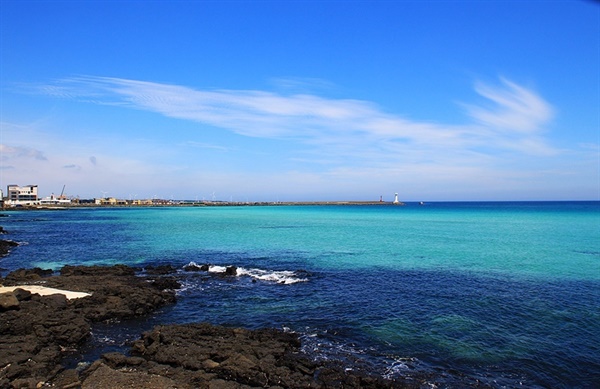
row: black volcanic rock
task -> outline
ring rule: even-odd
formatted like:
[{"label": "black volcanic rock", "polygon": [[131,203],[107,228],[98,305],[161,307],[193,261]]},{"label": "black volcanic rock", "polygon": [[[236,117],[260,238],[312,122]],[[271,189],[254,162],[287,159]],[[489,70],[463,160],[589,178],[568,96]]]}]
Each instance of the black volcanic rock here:
[{"label": "black volcanic rock", "polygon": [[93,322],[129,318],[148,314],[160,307],[175,302],[175,293],[172,289],[178,284],[171,281],[163,284],[169,286],[168,291],[155,281],[150,283],[144,278],[135,276],[135,269],[120,265],[111,267],[84,267],[64,266],[59,275],[49,277],[46,272],[40,269],[20,270],[9,274],[3,282],[5,285],[32,282],[36,284],[65,290],[91,293],[91,296],[70,300],[61,294],[42,296],[18,288],[7,296],[8,309],[0,311],[0,388],[21,387],[35,388],[39,383],[50,380],[63,370],[60,362],[64,355],[82,345],[89,336]]},{"label": "black volcanic rock", "polygon": [[237,274],[237,267],[235,266],[228,266],[225,271],[225,275],[232,276],[238,275]]},{"label": "black volcanic rock", "polygon": [[135,275],[135,270],[122,265],[110,267],[64,267],[58,275],[49,276],[39,270],[19,271],[10,278],[30,280],[36,274],[35,283],[66,290],[88,292],[91,296],[70,300],[60,294],[41,296],[18,288],[9,295],[9,309],[0,312],[0,388],[36,388],[40,387],[71,388],[136,388],[140,389],[189,388],[256,388],[260,387],[283,388],[415,388],[424,386],[423,381],[413,379],[390,381],[379,376],[356,370],[347,370],[342,363],[330,361],[314,361],[300,351],[301,342],[296,334],[273,329],[251,330],[218,326],[203,323],[163,325],[146,332],[132,346],[129,355],[114,352],[105,354],[81,372],[73,369],[66,370],[60,365],[63,357],[71,354],[87,340],[95,321],[111,321],[147,314],[164,305],[174,303],[178,280],[171,276],[140,277]]},{"label": "black volcanic rock", "polygon": [[294,388],[369,388],[408,387],[381,378],[344,370],[340,367],[311,361],[299,352],[300,342],[297,335],[273,329],[266,329],[253,331],[239,328],[229,328],[202,323],[159,326],[143,334],[142,338],[134,343],[129,357],[119,353],[106,353],[81,375],[82,388],[100,387],[116,380],[125,387],[133,382],[139,388],[256,388],[261,387]]},{"label": "black volcanic rock", "polygon": [[146,266],[144,269],[148,275],[164,275],[176,273],[177,269],[174,266],[170,265],[163,265],[153,266],[149,265],[151,266]]},{"label": "black volcanic rock", "polygon": [[18,243],[10,240],[0,240],[0,256],[3,256],[8,254],[12,248],[18,246]]},{"label": "black volcanic rock", "polygon": [[191,272],[207,271],[209,270],[209,266],[208,264],[204,264],[199,266],[195,264],[190,264],[183,267],[184,271]]},{"label": "black volcanic rock", "polygon": [[61,368],[58,362],[65,351],[81,345],[90,334],[90,324],[81,315],[70,308],[68,301],[64,295],[41,296],[35,293],[27,299],[19,301],[19,309],[0,312],[0,387],[20,386],[29,387],[28,381],[42,382],[56,374]]},{"label": "black volcanic rock", "polygon": [[5,278],[4,283],[7,285],[16,285],[20,283],[28,283],[42,280],[42,278],[52,275],[53,271],[49,269],[42,269],[37,267],[30,269],[18,269],[9,273]]}]

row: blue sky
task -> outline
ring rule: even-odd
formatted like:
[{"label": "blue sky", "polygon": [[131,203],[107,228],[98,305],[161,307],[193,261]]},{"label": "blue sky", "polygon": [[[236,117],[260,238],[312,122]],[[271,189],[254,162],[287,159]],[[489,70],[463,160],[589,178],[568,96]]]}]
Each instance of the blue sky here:
[{"label": "blue sky", "polygon": [[0,0],[0,184],[4,190],[7,184],[38,184],[41,195],[60,192],[65,184],[67,195],[83,197],[159,198],[250,201],[337,200],[391,200],[396,191],[404,201],[466,200],[600,200],[600,4],[588,1],[15,1]]}]

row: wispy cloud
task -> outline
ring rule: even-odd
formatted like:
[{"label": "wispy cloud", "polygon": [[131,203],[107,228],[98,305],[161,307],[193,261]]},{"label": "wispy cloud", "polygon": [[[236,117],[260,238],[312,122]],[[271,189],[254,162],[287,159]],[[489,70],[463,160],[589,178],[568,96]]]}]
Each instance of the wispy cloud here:
[{"label": "wispy cloud", "polygon": [[3,162],[18,158],[33,159],[43,161],[47,160],[43,152],[32,148],[24,147],[11,146],[4,144],[0,144],[0,160]]},{"label": "wispy cloud", "polygon": [[518,133],[538,133],[543,127],[553,116],[553,111],[549,104],[532,91],[506,79],[501,79],[502,83],[501,87],[487,85],[482,83],[477,83],[475,89],[479,94],[495,104],[489,108],[473,106],[467,106],[469,112],[472,117],[483,125],[497,130]]},{"label": "wispy cloud", "polygon": [[78,77],[65,79],[38,88],[39,92],[55,97],[75,99],[103,104],[115,104],[158,113],[167,117],[193,121],[228,130],[240,135],[262,138],[291,139],[322,150],[326,148],[331,155],[360,158],[375,158],[384,152],[407,156],[418,152],[423,159],[423,152],[433,159],[436,154],[466,153],[484,155],[491,150],[507,150],[524,154],[547,155],[558,152],[543,139],[544,127],[552,119],[553,109],[546,101],[533,91],[503,78],[497,87],[477,82],[474,90],[488,101],[486,106],[466,105],[467,116],[464,125],[448,125],[414,121],[384,111],[375,104],[367,101],[348,99],[332,99],[310,94],[284,95],[266,91],[248,90],[199,90],[183,86],[117,78],[99,77]]},{"label": "wispy cloud", "polygon": [[72,188],[84,187],[94,194],[117,186],[146,193],[185,188],[202,196],[215,189],[223,193],[234,193],[243,190],[256,196],[265,191],[282,195],[319,198],[324,192],[336,197],[349,193],[398,190],[399,184],[415,193],[425,193],[442,198],[459,198],[461,192],[479,190],[491,198],[508,188],[518,187],[522,193],[528,193],[540,185],[537,176],[551,165],[561,167],[546,156],[569,155],[569,151],[556,149],[546,139],[555,109],[536,92],[503,78],[495,85],[475,83],[473,100],[481,100],[476,104],[461,104],[456,107],[464,112],[464,123],[445,124],[435,117],[428,121],[417,121],[385,110],[373,102],[353,99],[335,99],[312,93],[280,93],[256,90],[208,90],[161,83],[107,77],[74,77],[35,87],[36,93],[62,99],[139,110],[189,122],[181,126],[169,124],[169,137],[157,130],[130,137],[126,131],[127,125],[111,124],[101,136],[59,136],[48,130],[46,121],[24,129],[6,125],[1,153],[5,179],[30,181],[50,186],[62,181]]}]

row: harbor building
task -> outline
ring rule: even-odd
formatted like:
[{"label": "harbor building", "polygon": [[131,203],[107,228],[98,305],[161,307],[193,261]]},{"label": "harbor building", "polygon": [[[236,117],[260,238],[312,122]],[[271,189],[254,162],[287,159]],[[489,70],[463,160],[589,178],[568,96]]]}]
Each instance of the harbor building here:
[{"label": "harbor building", "polygon": [[38,203],[38,185],[28,185],[23,187],[16,185],[7,185],[7,203],[11,205],[22,205],[26,206],[35,205]]}]

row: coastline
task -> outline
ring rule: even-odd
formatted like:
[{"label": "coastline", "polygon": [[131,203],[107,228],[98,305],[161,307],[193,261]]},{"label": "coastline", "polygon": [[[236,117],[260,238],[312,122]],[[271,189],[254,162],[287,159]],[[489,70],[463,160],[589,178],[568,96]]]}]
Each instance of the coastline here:
[{"label": "coastline", "polygon": [[[8,274],[1,282],[14,289],[0,294],[0,387],[15,388],[55,387],[60,388],[131,387],[151,389],[166,388],[241,388],[264,387],[293,388],[416,388],[427,382],[427,377],[409,377],[405,380],[388,380],[365,371],[349,370],[340,361],[314,361],[300,351],[301,342],[297,334],[276,329],[247,330],[202,323],[160,325],[146,331],[132,344],[129,353],[109,352],[94,361],[79,361],[80,369],[67,369],[61,363],[78,355],[78,349],[89,341],[95,323],[102,322],[117,326],[121,320],[149,315],[160,307],[176,303],[176,290],[180,287],[175,269],[169,265],[141,270],[122,265],[107,266],[64,266],[58,274],[40,269],[21,269]],[[59,293],[42,294],[28,290],[32,285],[47,287],[46,291]],[[228,269],[215,277],[229,277],[236,269]],[[68,300],[69,295],[79,297]]]},{"label": "coastline", "polygon": [[223,207],[256,206],[359,206],[363,205],[376,206],[404,206],[407,204],[403,202],[398,203],[379,201],[297,201],[275,202],[250,202],[204,201],[200,202],[182,201],[175,201],[173,202],[163,202],[152,204],[97,204],[85,203],[81,204],[73,203],[69,204],[12,206],[13,207],[4,206],[1,211],[38,210],[63,210],[83,208],[85,209],[94,208],[149,208],[172,207]]}]

